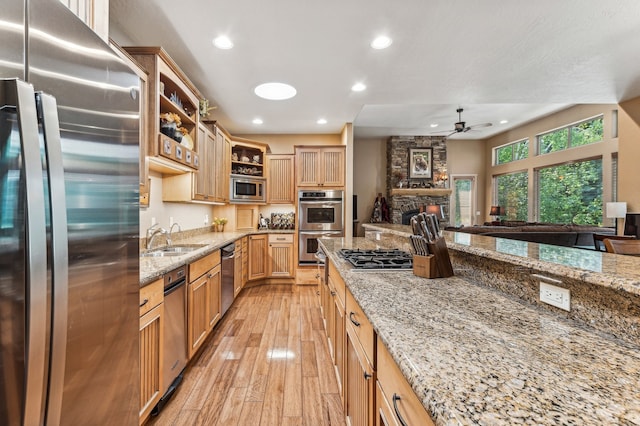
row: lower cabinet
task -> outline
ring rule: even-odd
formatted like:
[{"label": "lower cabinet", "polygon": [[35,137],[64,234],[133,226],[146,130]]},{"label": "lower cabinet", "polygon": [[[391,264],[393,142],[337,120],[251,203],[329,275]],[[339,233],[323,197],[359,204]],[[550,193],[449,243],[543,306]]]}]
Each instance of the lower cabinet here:
[{"label": "lower cabinet", "polygon": [[189,265],[189,282],[187,294],[187,339],[189,359],[197,352],[210,332],[221,317],[221,277],[220,252],[216,251]]},{"label": "lower cabinet", "polygon": [[234,300],[238,295],[243,287],[243,273],[242,269],[243,265],[242,252],[242,244],[238,241],[235,246],[234,255]]},{"label": "lower cabinet", "polygon": [[163,331],[164,307],[163,298],[164,284],[162,278],[144,287],[140,291],[139,355],[140,361],[140,390],[139,419],[141,424],[146,420],[150,413],[162,396],[163,388],[161,368],[163,359]]},{"label": "lower cabinet", "polygon": [[269,234],[268,239],[268,268],[267,275],[271,278],[292,278],[295,276],[294,253],[294,234]]},{"label": "lower cabinet", "polygon": [[247,283],[248,279],[248,238],[246,236],[241,239],[242,255],[241,254],[242,260],[242,288]]},{"label": "lower cabinet", "polygon": [[248,254],[249,258],[248,265],[248,281],[266,278],[267,274],[266,264],[267,254],[267,234],[260,234],[256,235],[250,235],[248,243]]},{"label": "lower cabinet", "polygon": [[376,398],[376,426],[393,426],[416,425],[433,426],[435,424],[429,415],[380,339],[377,338],[377,375]]}]

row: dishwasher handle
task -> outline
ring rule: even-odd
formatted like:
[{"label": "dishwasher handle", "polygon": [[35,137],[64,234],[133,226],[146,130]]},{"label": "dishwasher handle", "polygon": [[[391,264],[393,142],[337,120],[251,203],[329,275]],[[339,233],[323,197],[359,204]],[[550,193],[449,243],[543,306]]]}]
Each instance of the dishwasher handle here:
[{"label": "dishwasher handle", "polygon": [[182,278],[182,279],[177,280],[168,287],[164,289],[164,295],[165,297],[178,289],[186,284],[186,278]]}]

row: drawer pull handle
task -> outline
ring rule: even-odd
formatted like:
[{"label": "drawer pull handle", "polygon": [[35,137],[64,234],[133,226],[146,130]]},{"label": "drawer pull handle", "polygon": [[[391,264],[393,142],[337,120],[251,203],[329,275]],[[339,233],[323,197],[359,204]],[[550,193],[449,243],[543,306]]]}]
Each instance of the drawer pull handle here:
[{"label": "drawer pull handle", "polygon": [[349,317],[350,321],[357,327],[360,327],[361,324],[358,321],[353,319],[353,316],[356,314],[353,312],[354,311],[350,312]]},{"label": "drawer pull handle", "polygon": [[401,415],[398,409],[397,405],[397,401],[401,400],[400,396],[399,396],[395,393],[394,393],[392,398],[395,414],[398,419],[398,420],[402,426],[407,426],[407,424]]},{"label": "drawer pull handle", "polygon": [[139,306],[142,307],[148,303],[149,301],[148,297],[147,299],[146,297]]},{"label": "drawer pull handle", "polygon": [[336,296],[337,293],[335,291],[331,291],[331,296]]}]

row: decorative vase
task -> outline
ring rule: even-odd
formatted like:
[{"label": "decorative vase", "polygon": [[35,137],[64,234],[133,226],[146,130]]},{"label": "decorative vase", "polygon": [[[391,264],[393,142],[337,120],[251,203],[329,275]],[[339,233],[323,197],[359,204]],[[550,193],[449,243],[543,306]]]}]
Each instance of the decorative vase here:
[{"label": "decorative vase", "polygon": [[215,227],[215,231],[218,232],[224,232],[224,224],[216,224]]},{"label": "decorative vase", "polygon": [[175,122],[171,122],[161,121],[160,126],[160,131],[167,136],[174,138],[177,127],[177,126]]}]

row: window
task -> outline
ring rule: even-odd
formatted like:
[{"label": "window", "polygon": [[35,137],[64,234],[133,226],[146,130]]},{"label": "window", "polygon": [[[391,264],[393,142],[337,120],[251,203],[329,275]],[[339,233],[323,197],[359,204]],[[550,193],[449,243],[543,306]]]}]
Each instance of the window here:
[{"label": "window", "polygon": [[523,139],[494,149],[494,159],[496,165],[508,163],[514,161],[528,158],[528,139]]},{"label": "window", "polygon": [[573,147],[581,146],[601,141],[603,140],[603,116],[594,118],[546,133],[542,134],[538,136],[538,154],[546,154],[563,150]]},{"label": "window", "polygon": [[519,220],[526,221],[528,216],[528,173],[525,171],[497,176],[494,178],[496,191],[496,196],[497,204],[503,208],[503,214],[507,220]]},{"label": "window", "polygon": [[476,180],[475,176],[452,176],[454,192],[452,199],[451,208],[454,213],[453,217],[455,226],[459,226],[463,225],[470,226],[475,224],[475,213],[476,185]]},{"label": "window", "polygon": [[537,181],[538,217],[540,222],[555,223],[600,225],[602,221],[603,190],[602,175],[602,159],[592,159],[583,161],[552,166],[537,170]]}]

